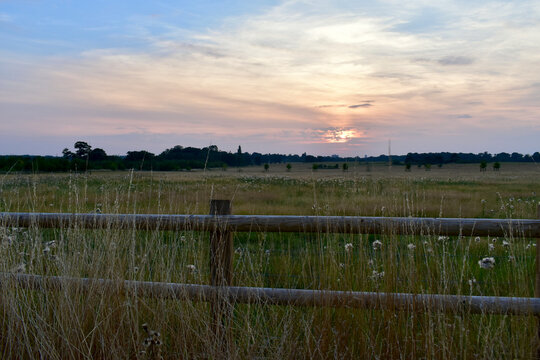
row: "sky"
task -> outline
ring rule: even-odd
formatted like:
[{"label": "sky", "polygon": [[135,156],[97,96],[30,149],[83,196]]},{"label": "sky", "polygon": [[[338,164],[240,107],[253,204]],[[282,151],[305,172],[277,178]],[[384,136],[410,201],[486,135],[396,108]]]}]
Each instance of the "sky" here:
[{"label": "sky", "polygon": [[214,144],[225,151],[236,151],[239,144],[246,152],[357,156],[386,154],[390,141],[393,155],[411,152],[519,152],[528,155],[540,150],[540,2],[536,0],[508,1],[426,1],[264,0],[260,1],[76,0],[0,0],[0,154],[56,155],[80,140],[119,156],[131,150],[146,150],[157,153],[176,145],[202,147]]}]

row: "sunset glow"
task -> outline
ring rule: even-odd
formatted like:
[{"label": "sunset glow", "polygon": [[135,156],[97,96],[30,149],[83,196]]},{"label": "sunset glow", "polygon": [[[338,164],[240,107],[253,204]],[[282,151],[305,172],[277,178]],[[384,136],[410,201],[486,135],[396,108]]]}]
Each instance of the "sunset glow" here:
[{"label": "sunset glow", "polygon": [[4,1],[0,3],[0,72],[0,152],[55,154],[81,138],[112,153],[124,154],[128,150],[142,148],[157,152],[177,144],[202,147],[213,144],[233,152],[240,144],[246,151],[354,155],[385,153],[390,138],[396,153],[431,151],[498,152],[503,151],[536,152],[540,128],[540,3],[536,2],[502,3],[493,1],[437,3],[413,2],[297,1],[265,1],[249,5],[243,1],[159,2],[128,1],[69,3],[53,0],[45,2]]},{"label": "sunset glow", "polygon": [[351,130],[337,129],[335,130],[327,130],[322,136],[325,141],[329,143],[348,143],[351,139],[360,138],[362,134],[361,134],[356,130]]}]

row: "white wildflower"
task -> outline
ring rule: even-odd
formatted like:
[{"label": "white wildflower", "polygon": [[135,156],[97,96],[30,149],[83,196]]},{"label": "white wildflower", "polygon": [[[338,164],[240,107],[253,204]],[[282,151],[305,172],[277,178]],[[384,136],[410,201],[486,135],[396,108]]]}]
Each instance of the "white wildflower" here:
[{"label": "white wildflower", "polygon": [[416,245],[412,243],[409,243],[407,246],[407,248],[411,251],[413,251],[416,247]]},{"label": "white wildflower", "polygon": [[373,250],[379,250],[382,246],[382,242],[379,240],[375,240],[372,244]]},{"label": "white wildflower", "polygon": [[515,260],[515,256],[509,255],[508,258],[509,263],[510,262],[514,262]]},{"label": "white wildflower", "polygon": [[475,282],[477,282],[475,278],[473,276],[473,278],[468,280],[468,283],[470,287],[471,287],[477,283]]},{"label": "white wildflower", "polygon": [[495,237],[496,238],[492,238],[491,242],[492,240],[492,243],[496,243],[498,239]]},{"label": "white wildflower", "polygon": [[56,241],[54,240],[47,242],[45,245],[48,247],[52,248],[56,247]]},{"label": "white wildflower", "polygon": [[180,239],[181,242],[186,242],[186,237],[185,236],[181,236]]},{"label": "white wildflower", "polygon": [[344,247],[347,252],[350,252],[353,248],[353,244],[351,243],[346,243]]},{"label": "white wildflower", "polygon": [[494,251],[495,247],[494,244],[488,244],[488,251],[490,252]]},{"label": "white wildflower", "polygon": [[507,241],[503,240],[502,245],[503,247],[508,248],[510,245],[511,244]]},{"label": "white wildflower", "polygon": [[374,280],[378,280],[383,278],[385,274],[385,272],[384,271],[378,272],[377,270],[373,270],[372,273],[371,278]]},{"label": "white wildflower", "polygon": [[478,242],[476,243],[480,242],[481,238],[478,236],[476,237],[475,238],[475,242]]},{"label": "white wildflower", "polygon": [[186,268],[193,273],[197,272],[197,269],[195,265],[191,264],[189,265],[187,265]]},{"label": "white wildflower", "polygon": [[439,236],[438,239],[438,241],[446,241],[450,238],[447,236]]},{"label": "white wildflower", "polygon": [[46,255],[48,255],[49,254],[51,250],[50,247],[46,246],[43,250],[43,254]]},{"label": "white wildflower", "polygon": [[495,259],[492,257],[486,257],[478,261],[479,266],[484,269],[491,269],[494,267],[495,263]]},{"label": "white wildflower", "polygon": [[266,251],[265,249],[265,254],[266,256],[270,256],[271,251],[267,249]]}]

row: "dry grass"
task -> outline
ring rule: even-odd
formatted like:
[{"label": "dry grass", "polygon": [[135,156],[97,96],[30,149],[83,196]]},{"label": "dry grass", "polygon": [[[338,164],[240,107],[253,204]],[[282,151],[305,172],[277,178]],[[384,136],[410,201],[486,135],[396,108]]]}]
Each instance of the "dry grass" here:
[{"label": "dry grass", "polygon": [[[231,198],[235,214],[411,215],[416,216],[508,217],[535,218],[540,188],[539,169],[533,165],[504,165],[500,173],[480,173],[477,166],[450,166],[428,172],[414,168],[412,172],[375,166],[367,173],[364,166],[351,166],[348,172],[302,168],[293,164],[292,172],[276,171],[274,164],[266,174],[261,167],[224,171],[169,173],[108,173],[35,175],[13,174],[0,179],[0,211],[18,211],[132,213],[208,213],[209,198]],[[530,239],[516,238],[496,239],[451,238],[443,241],[435,237],[252,233],[235,235],[235,284],[249,286],[509,296],[533,296],[534,260],[535,250]],[[401,312],[257,305],[236,305],[232,327],[234,346],[228,358],[452,358],[530,358],[536,344],[536,321],[535,317]],[[4,281],[0,290],[0,358],[59,359],[108,358],[223,358],[212,332],[208,305],[204,303],[141,298],[97,289],[85,294],[75,287],[56,292],[41,292],[14,287]],[[209,280],[208,234],[198,232],[120,231],[94,231],[71,227],[53,230],[35,229],[13,229],[0,226],[0,272],[21,271],[35,274],[208,284]],[[476,262],[484,256],[494,256],[496,263],[494,270],[481,269]],[[151,336],[142,326],[146,323],[150,330],[159,332],[160,346],[144,341]],[[381,249],[374,249],[372,243],[378,238],[382,243]],[[417,247],[410,251],[408,243]]]}]

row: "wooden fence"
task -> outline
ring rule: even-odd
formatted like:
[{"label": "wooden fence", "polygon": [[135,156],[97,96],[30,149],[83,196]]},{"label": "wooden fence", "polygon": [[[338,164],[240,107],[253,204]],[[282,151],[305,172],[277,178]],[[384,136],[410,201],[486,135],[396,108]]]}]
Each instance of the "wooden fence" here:
[{"label": "wooden fence", "polygon": [[[208,231],[210,235],[210,285],[143,282],[126,280],[121,282],[104,279],[89,279],[43,276],[27,274],[0,274],[0,285],[14,282],[18,286],[39,290],[55,290],[67,286],[76,286],[83,291],[89,291],[96,286],[123,293],[131,293],[137,296],[168,298],[210,302],[213,316],[213,329],[225,348],[231,344],[228,324],[232,316],[232,308],[235,303],[257,303],[275,305],[340,307],[418,311],[436,311],[521,315],[540,315],[540,203],[538,207],[538,220],[526,219],[483,219],[384,217],[308,216],[249,216],[231,215],[231,205],[229,200],[211,200],[209,215],[135,215],[35,213],[0,213],[0,226],[51,228],[78,227],[92,229],[104,229],[111,228],[149,230],[185,230]],[[388,293],[264,288],[232,286],[233,262],[233,232],[308,232],[463,236],[496,236],[537,238],[535,298]],[[540,359],[540,348],[536,356]],[[540,325],[538,335],[540,340]]]}]

